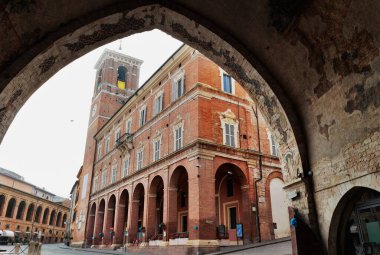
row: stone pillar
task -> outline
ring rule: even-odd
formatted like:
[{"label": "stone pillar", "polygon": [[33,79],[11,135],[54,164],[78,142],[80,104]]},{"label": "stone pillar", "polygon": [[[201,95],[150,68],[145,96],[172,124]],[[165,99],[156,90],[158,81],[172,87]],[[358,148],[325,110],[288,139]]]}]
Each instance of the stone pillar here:
[{"label": "stone pillar", "polygon": [[156,198],[157,198],[156,194],[148,194],[147,203],[147,214],[146,233],[146,239],[148,242],[150,238],[154,235],[155,235],[156,225],[157,227],[156,216]]},{"label": "stone pillar", "polygon": [[138,223],[138,218],[139,202],[141,201],[137,200],[131,200],[130,213],[130,223],[128,227],[129,236],[128,238],[130,243],[132,243],[137,239]]},{"label": "stone pillar", "polygon": [[142,234],[142,242],[147,242],[148,240],[147,234],[148,212],[148,202],[149,198],[148,193],[148,185],[145,185],[144,190],[144,204],[143,219],[142,226],[145,227],[145,233]]},{"label": "stone pillar", "polygon": [[125,228],[125,210],[128,205],[122,204],[124,201],[121,202],[119,199],[118,203],[115,218],[115,223],[114,227],[115,231],[114,244],[118,244],[122,245],[123,243],[124,234]]},{"label": "stone pillar", "polygon": [[253,225],[252,223],[252,219],[251,204],[249,194],[249,187],[250,186],[246,185],[241,187],[241,204],[240,211],[241,209],[240,216],[241,222],[243,225],[244,244],[248,244],[252,242],[249,240],[253,240],[251,234],[252,233],[251,229]]},{"label": "stone pillar", "polygon": [[87,230],[86,232],[87,234],[85,242],[87,246],[90,242],[92,246],[94,244],[93,241],[92,237],[96,237],[94,236],[95,224],[95,218],[96,213],[94,214],[89,213],[88,220],[87,219],[88,224],[87,225]]},{"label": "stone pillar", "polygon": [[112,240],[110,240],[110,228],[112,225],[112,215],[114,212],[114,208],[108,208],[108,206],[107,204],[105,211],[103,229],[104,236],[103,240],[102,245],[110,245],[112,244]]},{"label": "stone pillar", "polygon": [[97,213],[96,214],[95,221],[94,236],[94,240],[93,244],[96,245],[98,245],[102,243],[102,238],[99,237],[99,233],[103,232],[104,215],[104,211],[100,211],[98,207],[97,209]]},{"label": "stone pillar", "polygon": [[177,188],[168,187],[166,194],[167,194],[167,198],[164,198],[164,218],[166,222],[167,230],[167,238],[165,239],[169,240],[169,238],[170,234],[178,232],[177,231],[178,220],[177,209]]}]

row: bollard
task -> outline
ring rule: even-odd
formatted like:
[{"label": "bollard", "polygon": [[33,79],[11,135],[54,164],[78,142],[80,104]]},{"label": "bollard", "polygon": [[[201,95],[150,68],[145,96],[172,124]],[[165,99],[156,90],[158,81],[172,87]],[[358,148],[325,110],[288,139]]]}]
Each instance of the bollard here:
[{"label": "bollard", "polygon": [[34,255],[41,255],[41,253],[42,243],[38,242],[35,244],[35,248],[36,254]]},{"label": "bollard", "polygon": [[15,246],[15,251],[14,249],[15,254],[19,254],[20,253],[20,249],[21,247],[20,243],[16,243]]},{"label": "bollard", "polygon": [[30,241],[29,244],[28,251],[28,255],[34,255],[35,253],[35,243],[34,241]]}]

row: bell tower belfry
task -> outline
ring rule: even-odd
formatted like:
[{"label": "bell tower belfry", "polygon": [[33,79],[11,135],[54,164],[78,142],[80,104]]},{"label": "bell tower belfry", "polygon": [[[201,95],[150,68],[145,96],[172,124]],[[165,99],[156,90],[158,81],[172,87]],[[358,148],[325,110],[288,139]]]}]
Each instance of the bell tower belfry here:
[{"label": "bell tower belfry", "polygon": [[[140,67],[143,61],[129,56],[113,50],[105,49],[95,65],[96,72],[95,83],[91,106],[91,110],[89,120],[83,165],[78,176],[78,187],[80,196],[77,203],[73,209],[76,215],[87,215],[92,176],[93,166],[96,148],[96,144],[94,136],[112,116],[128,99],[138,88],[140,71]],[[92,237],[92,233],[86,233],[86,216],[76,220],[80,223],[80,227],[74,228],[72,233],[73,239],[72,245],[83,247],[87,239]]]}]

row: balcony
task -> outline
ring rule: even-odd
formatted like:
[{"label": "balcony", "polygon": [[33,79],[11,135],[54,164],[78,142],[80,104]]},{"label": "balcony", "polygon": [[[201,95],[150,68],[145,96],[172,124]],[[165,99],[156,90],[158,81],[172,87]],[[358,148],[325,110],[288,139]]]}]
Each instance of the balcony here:
[{"label": "balcony", "polygon": [[116,148],[122,152],[120,153],[124,153],[126,151],[131,151],[129,150],[133,149],[133,134],[128,133],[124,133],[118,140],[117,138],[116,144]]}]

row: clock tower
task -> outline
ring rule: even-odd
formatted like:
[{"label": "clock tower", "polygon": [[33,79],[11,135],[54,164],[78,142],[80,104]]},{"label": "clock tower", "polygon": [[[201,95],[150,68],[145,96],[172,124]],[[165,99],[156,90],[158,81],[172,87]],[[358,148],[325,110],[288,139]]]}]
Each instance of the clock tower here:
[{"label": "clock tower", "polygon": [[86,225],[86,218],[88,207],[92,176],[94,158],[95,156],[96,144],[94,136],[100,129],[111,117],[128,99],[138,88],[140,71],[140,67],[143,61],[129,56],[116,51],[105,49],[95,65],[96,73],[94,90],[88,127],[85,151],[83,165],[78,175],[78,195],[77,202],[72,210],[77,219],[74,219],[77,223],[72,230],[73,241],[71,245],[84,247],[86,243],[86,237],[85,233]]}]

